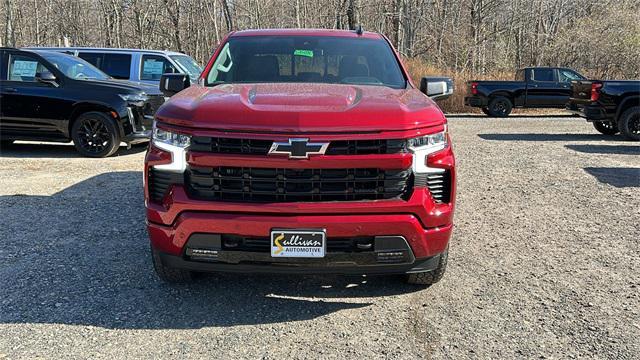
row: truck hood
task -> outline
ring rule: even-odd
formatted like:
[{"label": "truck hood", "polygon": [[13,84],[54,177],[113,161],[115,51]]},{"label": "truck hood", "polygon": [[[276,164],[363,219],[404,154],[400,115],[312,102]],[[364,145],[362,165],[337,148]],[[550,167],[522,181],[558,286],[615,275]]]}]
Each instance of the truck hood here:
[{"label": "truck hood", "polygon": [[159,89],[159,86],[156,85],[137,83],[125,80],[110,79],[108,80],[97,80],[93,79],[91,80],[80,80],[85,84],[90,84],[93,86],[97,86],[105,88],[110,88],[116,90],[123,90],[127,92],[135,93],[142,92],[153,96],[162,95]]},{"label": "truck hood", "polygon": [[331,84],[286,83],[288,84],[224,84],[213,87],[193,86],[174,96],[158,110],[156,115],[159,121],[181,126],[227,131],[294,132],[375,132],[413,129],[441,125],[446,121],[442,112],[434,102],[416,89],[393,89],[382,86]]}]

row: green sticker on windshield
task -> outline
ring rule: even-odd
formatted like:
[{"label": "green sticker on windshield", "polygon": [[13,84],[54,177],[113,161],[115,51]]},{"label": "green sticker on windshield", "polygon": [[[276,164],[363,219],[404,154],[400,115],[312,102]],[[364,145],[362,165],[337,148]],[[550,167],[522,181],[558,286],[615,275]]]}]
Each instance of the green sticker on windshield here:
[{"label": "green sticker on windshield", "polygon": [[294,56],[303,56],[313,58],[314,55],[313,50],[303,50],[299,49],[294,51]]}]

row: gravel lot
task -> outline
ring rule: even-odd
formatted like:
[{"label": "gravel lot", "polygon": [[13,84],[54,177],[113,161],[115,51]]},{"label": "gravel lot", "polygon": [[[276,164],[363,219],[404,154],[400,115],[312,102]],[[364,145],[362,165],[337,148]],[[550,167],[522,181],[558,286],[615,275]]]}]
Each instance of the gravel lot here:
[{"label": "gravel lot", "polygon": [[144,221],[141,168],[145,148],[134,148],[115,157],[99,160],[80,158],[70,145],[17,144],[1,152],[0,170],[0,358],[124,358],[190,357],[195,358],[318,358],[638,358],[640,346],[640,144],[597,134],[590,125],[577,118],[512,117],[505,121],[480,117],[451,117],[451,125],[459,166],[458,205],[447,273],[443,281],[425,290],[403,284],[395,278],[208,275],[191,285],[172,287],[159,282],[151,269]]}]

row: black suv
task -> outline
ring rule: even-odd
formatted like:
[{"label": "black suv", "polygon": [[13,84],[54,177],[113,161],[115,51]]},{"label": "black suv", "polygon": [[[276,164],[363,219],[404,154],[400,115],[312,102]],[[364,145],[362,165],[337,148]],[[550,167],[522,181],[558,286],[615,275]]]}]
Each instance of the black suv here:
[{"label": "black suv", "polygon": [[76,148],[82,155],[93,157],[106,157],[116,152],[121,142],[129,144],[147,141],[150,135],[154,111],[164,102],[164,98],[157,87],[113,79],[84,60],[68,55],[55,52],[23,50],[11,48],[0,48],[0,141],[5,146],[16,140],[58,141],[63,142],[73,141]]}]

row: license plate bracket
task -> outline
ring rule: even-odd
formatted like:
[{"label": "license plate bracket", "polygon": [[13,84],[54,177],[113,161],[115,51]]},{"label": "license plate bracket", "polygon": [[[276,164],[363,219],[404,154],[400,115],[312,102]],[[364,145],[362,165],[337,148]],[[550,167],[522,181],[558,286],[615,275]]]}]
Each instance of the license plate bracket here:
[{"label": "license plate bracket", "polygon": [[272,229],[271,234],[271,257],[278,257],[307,258],[323,258],[326,253],[326,231],[322,229],[318,230],[298,229]]}]

